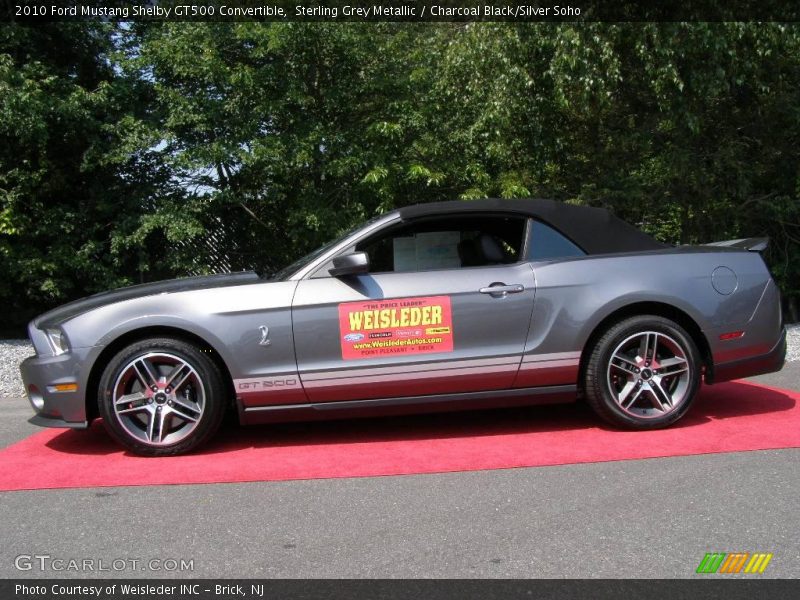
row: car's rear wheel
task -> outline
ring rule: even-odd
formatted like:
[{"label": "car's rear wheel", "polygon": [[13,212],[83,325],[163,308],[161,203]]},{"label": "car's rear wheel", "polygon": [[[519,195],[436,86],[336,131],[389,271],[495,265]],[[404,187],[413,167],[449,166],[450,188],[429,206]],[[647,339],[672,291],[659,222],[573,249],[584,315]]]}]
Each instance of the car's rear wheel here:
[{"label": "car's rear wheel", "polygon": [[698,350],[690,335],[677,323],[659,316],[636,316],[624,320],[610,327],[597,341],[589,357],[583,383],[587,400],[597,414],[612,424],[633,429],[654,429],[668,426],[680,419],[689,409],[698,391],[701,378],[701,363]]},{"label": "car's rear wheel", "polygon": [[225,390],[219,369],[210,357],[194,345],[181,340],[168,338],[152,338],[131,344],[112,358],[101,377],[98,396],[99,410],[106,428],[113,438],[130,450],[140,455],[155,456],[174,455],[187,452],[204,442],[216,432],[224,416]]}]

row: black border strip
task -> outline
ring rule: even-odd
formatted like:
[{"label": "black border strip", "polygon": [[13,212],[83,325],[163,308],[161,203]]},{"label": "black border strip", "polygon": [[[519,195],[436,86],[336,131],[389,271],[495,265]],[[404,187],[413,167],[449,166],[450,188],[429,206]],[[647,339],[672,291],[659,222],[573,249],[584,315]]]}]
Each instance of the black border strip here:
[{"label": "black border strip", "polygon": [[[362,598],[379,600],[509,600],[517,598],[528,600],[575,598],[610,599],[646,597],[650,600],[667,597],[671,600],[717,598],[728,600],[759,598],[787,598],[800,596],[800,580],[745,579],[741,577],[721,578],[706,575],[707,579],[683,580],[439,580],[435,579],[391,580],[220,580],[206,579],[186,580],[80,579],[0,580],[0,596],[5,600],[28,598],[43,600],[68,600],[85,598],[155,600],[174,598],[195,598],[199,600],[238,598],[250,600],[354,600]],[[61,593],[82,587],[102,587],[100,595],[88,591],[84,593]],[[151,593],[124,593],[125,586],[140,588],[148,585]],[[22,593],[17,586],[37,587],[45,593]]]},{"label": "black border strip", "polygon": [[183,0],[0,0],[0,20],[33,23],[85,20],[106,21],[161,21],[362,22],[564,22],[587,21],[621,22],[736,21],[767,21],[800,22],[800,3],[783,0],[531,0],[523,1],[477,0]]}]

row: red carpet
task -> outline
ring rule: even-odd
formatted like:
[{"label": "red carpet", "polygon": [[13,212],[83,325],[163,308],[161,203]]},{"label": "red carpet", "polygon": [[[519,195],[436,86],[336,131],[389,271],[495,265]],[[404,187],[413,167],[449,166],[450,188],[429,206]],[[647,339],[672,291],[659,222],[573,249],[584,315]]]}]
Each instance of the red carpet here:
[{"label": "red carpet", "polygon": [[273,425],[247,428],[229,425],[200,454],[162,459],[140,458],[120,451],[97,422],[89,431],[45,430],[0,451],[0,490],[263,481],[392,475],[540,466],[795,447],[800,447],[800,393],[738,382],[704,388],[690,414],[674,428],[649,432],[618,431],[601,425],[588,408],[581,404],[492,411],[377,419]]}]

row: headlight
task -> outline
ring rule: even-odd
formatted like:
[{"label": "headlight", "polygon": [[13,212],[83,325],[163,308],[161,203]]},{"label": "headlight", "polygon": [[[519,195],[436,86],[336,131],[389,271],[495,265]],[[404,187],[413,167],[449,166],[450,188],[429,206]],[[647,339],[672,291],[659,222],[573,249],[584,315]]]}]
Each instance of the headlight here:
[{"label": "headlight", "polygon": [[69,351],[69,346],[66,337],[62,331],[58,329],[47,329],[45,332],[53,352],[57,356],[63,354]]}]

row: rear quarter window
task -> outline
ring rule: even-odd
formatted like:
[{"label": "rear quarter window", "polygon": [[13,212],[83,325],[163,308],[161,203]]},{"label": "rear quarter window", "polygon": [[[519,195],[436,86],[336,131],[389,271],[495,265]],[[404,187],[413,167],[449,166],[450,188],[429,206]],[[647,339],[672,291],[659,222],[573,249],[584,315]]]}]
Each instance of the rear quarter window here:
[{"label": "rear quarter window", "polygon": [[581,257],[587,254],[562,234],[553,228],[539,221],[534,220],[532,224],[530,241],[528,249],[527,258],[530,261],[538,261],[562,258]]}]

